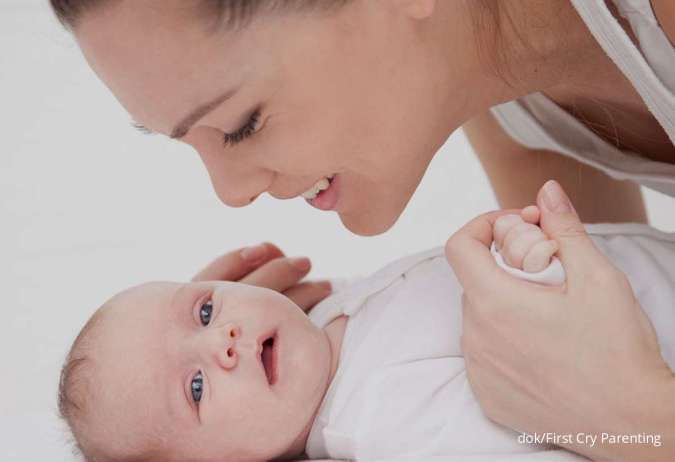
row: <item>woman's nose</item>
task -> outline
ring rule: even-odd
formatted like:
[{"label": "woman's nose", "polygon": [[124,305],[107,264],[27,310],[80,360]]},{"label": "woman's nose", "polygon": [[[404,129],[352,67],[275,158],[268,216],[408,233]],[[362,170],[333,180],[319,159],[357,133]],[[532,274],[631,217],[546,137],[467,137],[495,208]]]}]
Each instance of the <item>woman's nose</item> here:
[{"label": "woman's nose", "polygon": [[233,323],[228,323],[223,326],[218,328],[218,332],[214,334],[213,354],[218,365],[224,369],[232,369],[236,366],[238,362],[237,341],[241,335],[241,331],[239,327]]},{"label": "woman's nose", "polygon": [[219,199],[228,206],[235,207],[240,207],[248,205],[254,201],[256,197],[267,190],[274,178],[274,173],[258,165],[253,164],[246,152],[228,152],[228,148],[224,148],[221,142],[215,143],[210,140],[201,139],[192,143],[199,154],[207,170],[215,192]]},{"label": "woman's nose", "polygon": [[271,182],[266,178],[272,178],[263,171],[256,171],[252,169],[247,171],[241,170],[230,170],[218,169],[209,173],[214,190],[218,198],[226,205],[232,207],[243,207],[252,203],[261,193],[265,192]]}]

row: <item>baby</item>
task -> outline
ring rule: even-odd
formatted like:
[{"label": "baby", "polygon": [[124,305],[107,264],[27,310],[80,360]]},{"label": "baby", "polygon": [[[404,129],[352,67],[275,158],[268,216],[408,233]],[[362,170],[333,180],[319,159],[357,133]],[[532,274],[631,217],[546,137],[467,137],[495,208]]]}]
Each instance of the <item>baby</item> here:
[{"label": "baby", "polygon": [[[286,460],[305,457],[362,460],[430,460],[441,455],[444,460],[510,460],[517,453],[529,460],[580,460],[580,456],[549,446],[518,443],[518,434],[494,424],[483,416],[467,382],[460,346],[461,326],[461,289],[444,256],[442,247],[401,259],[338,292],[316,306],[308,316],[285,296],[267,289],[229,282],[143,284],[115,296],[94,314],[76,338],[61,375],[59,406],[86,458],[93,461],[241,461]],[[666,302],[675,298],[675,256],[658,242],[675,238],[645,226],[589,225],[589,231],[596,243],[627,275],[649,317],[659,316],[655,326],[665,360],[675,367],[675,334],[669,342],[663,326],[675,326],[675,313]],[[518,277],[546,273],[557,246],[535,224],[538,214],[536,207],[528,207],[518,215],[505,215],[495,223],[495,248]],[[658,264],[636,269],[634,263],[641,258]]]}]

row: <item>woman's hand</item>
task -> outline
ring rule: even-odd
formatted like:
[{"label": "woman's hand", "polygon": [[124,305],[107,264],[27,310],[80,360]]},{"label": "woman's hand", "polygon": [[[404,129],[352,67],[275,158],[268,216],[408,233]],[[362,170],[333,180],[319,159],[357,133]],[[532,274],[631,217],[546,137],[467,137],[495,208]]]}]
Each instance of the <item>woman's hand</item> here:
[{"label": "woman's hand", "polygon": [[331,293],[331,284],[327,281],[301,281],[309,272],[311,268],[311,262],[307,257],[291,258],[285,257],[282,251],[272,243],[264,243],[259,245],[235,250],[217,258],[195,276],[192,280],[197,281],[217,280],[234,281],[267,288],[280,292],[287,296],[306,312]]},{"label": "woman's hand", "polygon": [[[543,286],[514,278],[498,267],[489,251],[493,236],[493,225],[499,216],[513,211],[497,212],[480,216],[455,233],[446,244],[446,255],[464,289],[463,331],[462,344],[469,382],[486,415],[493,420],[518,431],[541,434],[545,432],[571,436],[571,441],[561,441],[561,445],[590,457],[614,460],[675,460],[675,376],[661,356],[654,330],[635,297],[627,278],[600,253],[586,233],[567,197],[557,183],[549,181],[538,194],[537,204],[541,212],[540,226],[559,246],[558,256],[566,271],[566,284],[561,287]],[[600,440],[603,433],[611,435],[660,435],[662,447],[647,444],[603,444]],[[598,436],[594,444],[588,438]]]}]

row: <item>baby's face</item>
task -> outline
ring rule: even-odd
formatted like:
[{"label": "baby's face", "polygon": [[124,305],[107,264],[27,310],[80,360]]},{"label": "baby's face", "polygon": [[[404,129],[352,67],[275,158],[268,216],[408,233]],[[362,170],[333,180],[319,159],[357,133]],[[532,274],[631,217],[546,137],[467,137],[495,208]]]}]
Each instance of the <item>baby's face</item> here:
[{"label": "baby's face", "polygon": [[328,385],[331,360],[330,348],[324,332],[314,326],[300,309],[284,296],[270,290],[229,282],[186,283],[153,283],[134,288],[115,297],[104,310],[100,332],[91,348],[97,386],[94,421],[98,427],[99,443],[125,453],[135,453],[157,446],[177,460],[204,461],[239,460],[266,460],[280,455],[299,443],[311,424]]}]

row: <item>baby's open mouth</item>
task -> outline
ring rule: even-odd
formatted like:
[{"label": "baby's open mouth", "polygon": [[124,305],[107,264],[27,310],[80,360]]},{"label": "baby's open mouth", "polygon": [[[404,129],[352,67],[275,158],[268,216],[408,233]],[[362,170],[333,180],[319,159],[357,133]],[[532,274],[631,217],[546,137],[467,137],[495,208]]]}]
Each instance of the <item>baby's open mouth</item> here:
[{"label": "baby's open mouth", "polygon": [[262,342],[261,359],[263,368],[269,384],[274,385],[277,380],[277,348],[275,348],[276,332],[271,336]]}]

